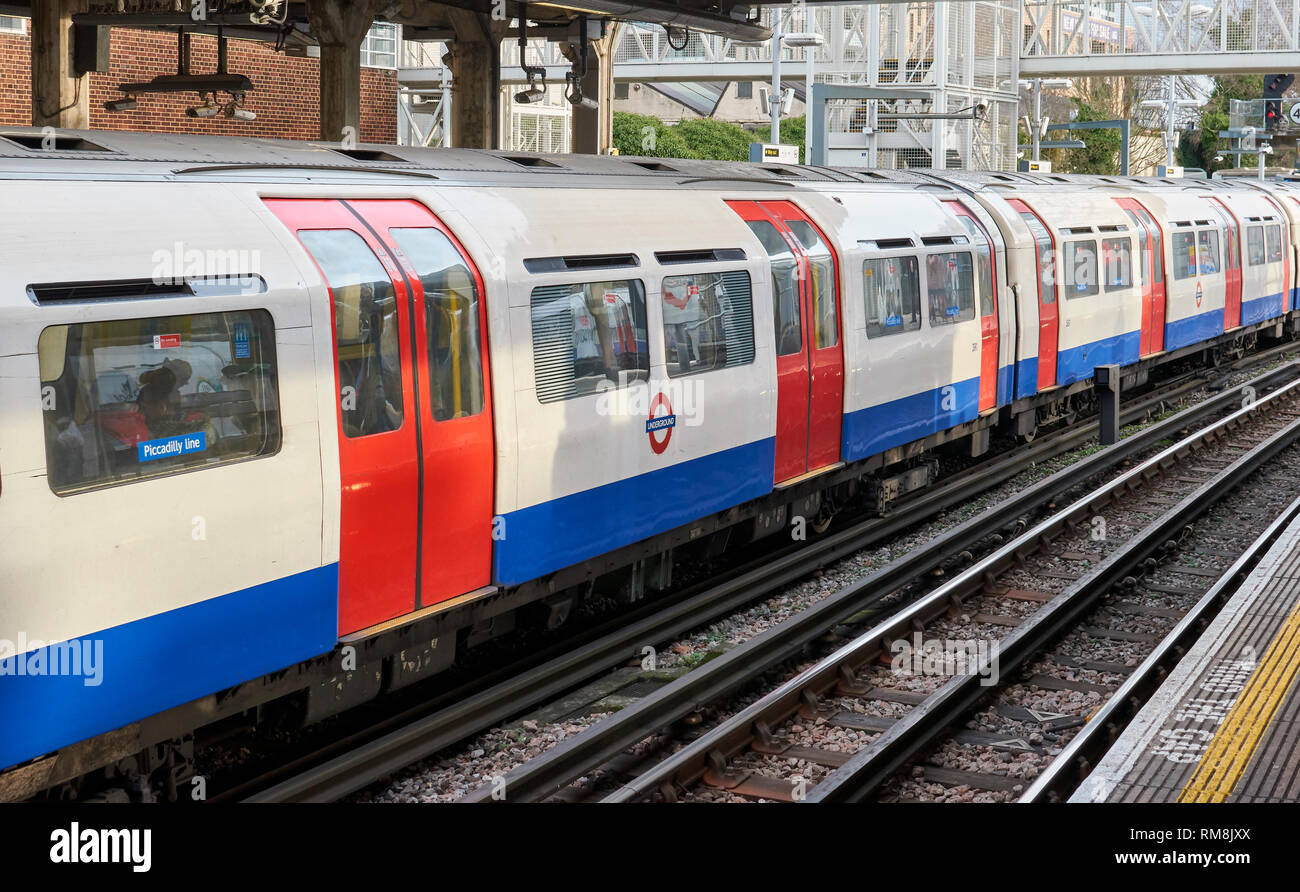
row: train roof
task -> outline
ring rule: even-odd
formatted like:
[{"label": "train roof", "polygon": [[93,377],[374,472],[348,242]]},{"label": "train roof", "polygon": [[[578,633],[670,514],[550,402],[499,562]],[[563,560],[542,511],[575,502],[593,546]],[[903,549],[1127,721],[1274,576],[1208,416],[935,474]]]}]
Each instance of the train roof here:
[{"label": "train roof", "polygon": [[52,179],[301,181],[351,183],[393,182],[396,176],[426,183],[580,187],[585,186],[662,188],[668,180],[677,188],[784,190],[796,185],[822,189],[846,186],[891,189],[948,188],[966,191],[1033,192],[1066,188],[1082,191],[1107,185],[1127,189],[1187,189],[1208,190],[1254,188],[1249,183],[1231,178],[1208,181],[1153,177],[917,169],[875,169],[625,156],[567,155],[377,144],[346,146],[340,143],[210,135],[0,127],[0,178]]}]

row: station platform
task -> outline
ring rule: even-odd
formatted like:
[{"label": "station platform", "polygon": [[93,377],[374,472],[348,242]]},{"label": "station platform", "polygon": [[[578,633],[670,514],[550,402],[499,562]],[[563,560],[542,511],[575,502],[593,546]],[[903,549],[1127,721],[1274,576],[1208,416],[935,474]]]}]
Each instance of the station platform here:
[{"label": "station platform", "polygon": [[1069,801],[1077,802],[1300,802],[1300,603],[1300,519],[1288,526],[1233,596]]}]

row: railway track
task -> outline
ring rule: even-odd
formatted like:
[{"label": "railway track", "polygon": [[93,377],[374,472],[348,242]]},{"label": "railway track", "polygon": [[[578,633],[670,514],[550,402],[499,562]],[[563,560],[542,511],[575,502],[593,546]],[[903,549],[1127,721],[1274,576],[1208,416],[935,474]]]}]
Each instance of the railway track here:
[{"label": "railway track", "polygon": [[[882,661],[920,633],[967,641],[986,640],[999,661],[996,690],[1002,690],[1014,672],[1048,645],[1094,615],[1095,605],[1114,589],[1136,587],[1143,574],[1177,551],[1185,529],[1279,454],[1290,458],[1278,477],[1258,477],[1255,490],[1237,495],[1248,503],[1282,490],[1277,481],[1292,479],[1300,459],[1292,445],[1300,436],[1294,408],[1300,400],[1299,381],[1187,436],[1004,543],[965,570],[687,743],[683,748],[642,771],[625,751],[639,743],[641,760],[655,763],[654,747],[646,747],[660,729],[710,703],[716,703],[833,630],[844,617],[835,602],[898,587],[888,567],[782,626],[728,653],[556,747],[467,799],[535,800],[550,797],[578,777],[636,773],[604,799],[614,801],[691,796],[700,788],[721,794],[698,798],[747,798],[852,802],[876,796],[898,772],[937,743],[942,731],[991,694],[980,682],[994,673],[976,671],[950,677],[911,673],[905,685]],[[1005,727],[959,734],[960,744],[989,747],[1007,739],[1036,756],[1041,749]],[[1175,621],[1187,611],[1147,604],[1136,594],[1120,598],[1119,613]],[[978,772],[923,768],[935,783],[973,787]],[[1042,675],[1031,678],[1040,687],[1103,691],[1107,685]],[[1068,669],[1119,673],[1126,667],[1083,656],[1074,658]],[[1282,508],[1265,507],[1270,519],[1255,526],[1239,523],[1233,529],[1246,548]],[[1086,716],[1053,713],[1044,719],[1054,732],[1081,725]],[[829,724],[843,731],[830,746],[818,746],[808,730]],[[1010,793],[1017,785],[1015,776],[988,774],[982,783]],[[1181,572],[1198,579],[1217,578],[1229,568],[1207,566]],[[1198,591],[1161,592],[1161,597],[1197,599]],[[1020,724],[1049,711],[1021,709]],[[1161,640],[1150,631],[1127,635],[1132,640]],[[1098,539],[1091,536],[1100,517],[1109,531]]]},{"label": "railway track", "polygon": [[[663,642],[774,592],[825,565],[892,536],[1013,477],[1027,465],[1073,449],[1096,437],[1096,422],[1072,426],[962,472],[900,504],[890,517],[863,520],[798,548],[792,546],[732,571],[722,580],[695,587],[670,600],[662,600],[589,632],[584,641],[502,669],[470,690],[452,692],[391,717],[359,733],[339,739],[306,756],[228,790],[214,798],[254,801],[326,801],[340,798],[456,742],[560,694],[622,662],[646,644]],[[1180,415],[1179,422],[1126,439],[1119,449],[1089,459],[1084,469],[1060,473],[1051,486],[1036,488],[1039,506],[1087,475],[1097,475],[1158,440],[1163,433],[1225,409],[1240,398],[1229,393],[1212,398]],[[1179,397],[1206,385],[1213,373],[1197,373],[1172,380],[1124,406],[1125,424],[1151,416]],[[939,569],[961,551],[946,537],[933,543],[909,562],[907,573],[916,578]],[[986,514],[963,530],[963,538],[986,537],[1033,507],[1029,499]],[[1251,383],[1261,391],[1300,373],[1296,366],[1284,366]],[[1266,362],[1294,348],[1282,345],[1227,367],[1233,369]]]}]

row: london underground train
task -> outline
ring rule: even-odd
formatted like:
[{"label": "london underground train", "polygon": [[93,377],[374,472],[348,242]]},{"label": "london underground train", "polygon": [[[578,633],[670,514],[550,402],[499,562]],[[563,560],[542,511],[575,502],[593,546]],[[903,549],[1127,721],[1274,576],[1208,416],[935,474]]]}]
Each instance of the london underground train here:
[{"label": "london underground train", "polygon": [[822,529],[838,511],[863,503],[878,510],[935,478],[937,448],[983,454],[995,428],[1024,437],[1088,408],[1095,366],[1118,363],[1128,385],[1169,361],[1223,358],[1295,332],[1299,192],[1291,184],[945,171],[892,171],[328,144],[125,133],[0,131],[0,580],[0,799],[85,796],[126,778],[137,792],[184,776],[196,729],[283,712],[313,722],[445,670],[465,650],[526,623],[555,625],[593,595],[632,601],[670,584],[675,553],[709,553],[783,531],[796,516]]}]

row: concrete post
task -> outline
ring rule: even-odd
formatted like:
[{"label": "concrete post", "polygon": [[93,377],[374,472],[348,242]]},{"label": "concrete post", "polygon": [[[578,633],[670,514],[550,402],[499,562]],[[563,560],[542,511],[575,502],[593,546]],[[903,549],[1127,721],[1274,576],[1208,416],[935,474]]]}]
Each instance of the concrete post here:
[{"label": "concrete post", "polygon": [[1103,446],[1114,445],[1118,440],[1120,425],[1120,366],[1115,364],[1096,366],[1094,373],[1094,387],[1098,397],[1099,407],[1100,441]]},{"label": "concrete post", "polygon": [[572,129],[572,152],[584,154],[608,154],[612,143],[613,81],[613,56],[620,23],[614,23],[609,26],[605,36],[590,43],[588,54],[588,72],[581,85],[584,96],[598,102],[600,108],[594,109],[581,105],[573,106],[571,123]]},{"label": "concrete post", "polygon": [[500,91],[499,86],[500,35],[477,14],[468,10],[449,9],[448,13],[457,38],[450,46],[452,81],[452,133],[454,146],[463,148],[496,149],[500,147],[499,126]]},{"label": "concrete post", "polygon": [[72,67],[73,47],[73,14],[84,10],[84,0],[44,0],[32,4],[31,47],[32,125],[39,127],[49,126],[76,129],[88,129],[90,125],[89,102],[90,86],[88,76],[77,77]]},{"label": "concrete post", "polygon": [[307,0],[307,9],[310,25],[320,47],[319,91],[321,140],[334,141],[359,141],[361,119],[360,78],[360,47],[377,13],[387,5],[386,0],[359,0],[353,3],[342,0]]}]

